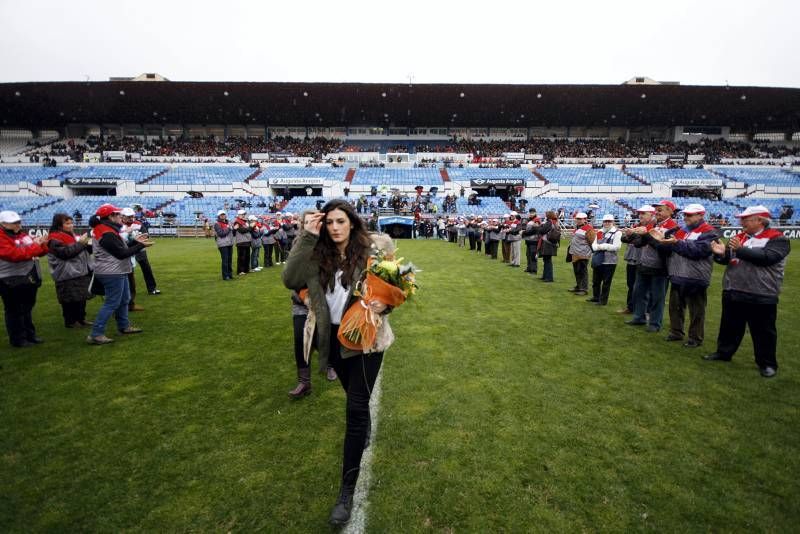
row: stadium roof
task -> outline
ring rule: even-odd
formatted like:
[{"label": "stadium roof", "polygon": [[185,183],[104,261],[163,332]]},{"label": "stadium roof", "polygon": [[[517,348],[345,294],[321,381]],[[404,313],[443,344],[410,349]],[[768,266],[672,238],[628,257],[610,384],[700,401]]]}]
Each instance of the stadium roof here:
[{"label": "stadium roof", "polygon": [[654,85],[650,86],[609,85],[510,85],[306,83],[188,82],[137,83],[128,81],[104,82],[40,82],[0,84],[0,126],[36,128],[61,127],[71,123],[92,124],[264,124],[274,126],[444,126],[480,127],[587,126],[727,126],[746,131],[800,131],[800,89],[786,88]]}]

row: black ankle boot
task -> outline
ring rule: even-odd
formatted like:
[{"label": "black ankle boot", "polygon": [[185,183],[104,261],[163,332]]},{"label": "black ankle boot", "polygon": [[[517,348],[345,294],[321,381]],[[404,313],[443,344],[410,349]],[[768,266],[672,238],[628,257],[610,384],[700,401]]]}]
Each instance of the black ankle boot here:
[{"label": "black ankle boot", "polygon": [[356,484],[359,472],[359,468],[355,468],[348,471],[343,478],[339,496],[336,503],[331,511],[329,519],[330,525],[339,526],[345,525],[350,520],[353,502],[353,498]]}]

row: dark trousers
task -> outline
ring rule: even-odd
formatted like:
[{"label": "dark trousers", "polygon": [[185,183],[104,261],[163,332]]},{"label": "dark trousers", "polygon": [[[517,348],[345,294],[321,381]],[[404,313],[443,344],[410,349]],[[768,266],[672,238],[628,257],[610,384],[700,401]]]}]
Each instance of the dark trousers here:
[{"label": "dark trousers", "polygon": [[481,246],[482,240],[481,242],[480,238],[476,237],[476,249],[479,253],[481,250]]},{"label": "dark trousers", "polygon": [[575,289],[581,291],[588,291],[588,259],[582,259],[580,260],[573,260],[572,265],[576,282]]},{"label": "dark trousers", "polygon": [[273,262],[272,258],[274,245],[272,244],[263,244],[264,254],[264,266],[269,267],[273,266]]},{"label": "dark trousers", "polygon": [[62,318],[63,316],[65,326],[70,326],[85,321],[86,315],[86,301],[66,302],[61,304],[62,310]]},{"label": "dark trousers", "polygon": [[603,264],[598,266],[593,266],[592,281],[592,298],[600,303],[604,305],[607,304],[610,292],[611,285],[616,268],[616,264]]},{"label": "dark trousers", "polygon": [[[303,345],[304,339],[304,327],[307,319],[307,315],[293,315],[294,350],[295,360],[297,368],[302,369],[310,367],[310,358],[309,362],[305,362]],[[312,349],[317,347],[317,339],[316,328],[312,342]],[[320,370],[323,371],[328,367],[326,362],[320,361]]]},{"label": "dark trousers", "polygon": [[634,294],[634,290],[636,279],[637,265],[627,264],[626,267],[627,296],[626,297],[626,307],[629,311],[633,311],[634,307],[634,303],[633,298]]},{"label": "dark trousers", "polygon": [[283,262],[288,255],[285,251],[285,245],[279,242],[276,242],[274,247],[275,259],[275,263],[279,263]]},{"label": "dark trousers", "polygon": [[526,272],[533,273],[538,273],[537,254],[537,248],[538,242],[530,241],[525,241],[526,249],[526,259],[527,263]]},{"label": "dark trousers", "polygon": [[552,256],[542,256],[543,266],[543,273],[542,280],[552,282],[553,280],[553,265]]},{"label": "dark trousers", "polygon": [[344,479],[349,476],[355,479],[359,470],[365,442],[370,424],[369,400],[382,363],[383,353],[363,354],[345,359],[341,358],[340,345],[337,337],[338,325],[331,325],[329,362],[333,367],[346,394],[346,428],[344,441],[342,474]]},{"label": "dark trousers", "polygon": [[476,236],[472,233],[468,233],[469,247],[470,250],[475,250],[476,240]]},{"label": "dark trousers", "polygon": [[732,357],[738,349],[745,332],[745,326],[749,327],[752,338],[756,363],[760,368],[769,367],[778,368],[776,357],[777,331],[776,326],[777,304],[757,304],[732,300],[729,294],[723,291],[722,304],[722,313],[717,345],[717,351],[721,356]]},{"label": "dark trousers", "polygon": [[136,256],[137,265],[139,266],[147,288],[148,293],[151,293],[157,289],[157,286],[149,260],[146,254],[139,253]]},{"label": "dark trousers", "polygon": [[35,305],[38,287],[32,284],[26,284],[8,288],[0,279],[0,294],[4,307],[5,324],[11,345],[17,346],[21,345],[27,340],[32,340],[37,336],[32,320],[32,310]]},{"label": "dark trousers", "polygon": [[499,241],[493,240],[487,241],[486,252],[493,259],[497,259],[497,255],[498,251]]},{"label": "dark trousers", "polygon": [[654,327],[660,329],[662,325],[667,284],[667,280],[666,276],[645,274],[638,270],[636,283],[634,291],[634,312],[631,321],[641,322],[645,322],[647,314],[649,316],[648,324]]},{"label": "dark trousers", "polygon": [[707,301],[707,287],[681,287],[673,284],[670,289],[669,304],[670,335],[684,337],[684,318],[686,309],[689,309],[689,320],[688,339],[701,344],[704,338],[704,330],[705,312]]},{"label": "dark trousers", "polygon": [[511,245],[509,241],[503,240],[502,243],[502,262],[505,263],[509,263],[510,259],[510,257]]},{"label": "dark trousers", "polygon": [[218,248],[221,256],[221,268],[222,276],[223,280],[230,279],[233,277],[232,266],[232,259],[233,251],[232,253],[233,246],[224,246]]},{"label": "dark trousers", "polygon": [[250,271],[250,243],[246,244],[241,244],[236,246],[237,250],[237,273],[246,273]]}]

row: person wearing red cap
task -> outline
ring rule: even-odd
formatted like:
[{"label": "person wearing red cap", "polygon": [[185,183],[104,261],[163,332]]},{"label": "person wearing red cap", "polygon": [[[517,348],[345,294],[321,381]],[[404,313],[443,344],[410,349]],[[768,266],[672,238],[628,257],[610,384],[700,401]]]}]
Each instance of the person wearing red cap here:
[{"label": "person wearing red cap", "polygon": [[633,318],[625,323],[634,326],[647,324],[647,331],[652,333],[660,331],[662,325],[667,285],[667,273],[665,257],[657,248],[658,242],[653,236],[663,237],[665,232],[677,227],[677,222],[671,217],[677,208],[674,203],[668,200],[663,200],[654,205],[656,212],[656,225],[648,232],[641,232],[639,239],[639,245],[642,250],[637,271],[637,279],[634,298],[635,306]]},{"label": "person wearing red cap", "polygon": [[704,220],[705,208],[699,204],[689,204],[682,211],[684,218],[684,224],[665,233],[665,239],[656,238],[659,242],[658,248],[669,254],[667,261],[668,273],[671,284],[669,300],[670,331],[666,341],[682,341],[684,337],[684,321],[687,307],[689,311],[688,339],[683,346],[687,348],[696,348],[702,344],[704,337],[705,312],[707,300],[707,289],[710,284],[713,265],[711,249],[711,243],[719,237],[717,230]]},{"label": "person wearing red cap", "polygon": [[137,236],[133,245],[129,246],[120,234],[121,226],[121,209],[109,204],[104,204],[98,208],[96,215],[98,219],[92,230],[92,247],[95,258],[94,275],[95,281],[103,286],[105,296],[103,304],[95,318],[91,333],[86,340],[91,345],[101,345],[110,343],[114,340],[105,336],[105,327],[112,314],[115,314],[118,332],[122,334],[135,334],[143,331],[130,325],[128,319],[128,306],[130,299],[130,289],[128,283],[128,276],[132,271],[131,257],[144,248],[153,245],[146,233]]},{"label": "person wearing red cap", "polygon": [[778,299],[782,284],[786,259],[790,251],[789,240],[779,231],[769,227],[771,215],[764,206],[753,206],[736,216],[740,218],[743,231],[731,239],[726,246],[716,240],[711,246],[715,262],[728,266],[723,277],[722,313],[716,351],[703,358],[710,361],[730,361],[737,350],[744,336],[745,328],[749,327],[753,343],[755,360],[763,377],[772,379],[777,373],[778,365],[776,357],[777,334],[776,323]]},{"label": "person wearing red cap", "polygon": [[12,346],[20,348],[31,346],[43,342],[37,335],[32,319],[32,310],[35,304],[37,291],[41,284],[41,273],[38,258],[48,253],[45,237],[32,238],[26,233],[21,231],[21,218],[15,211],[0,211],[0,294],[4,307],[5,326]]}]

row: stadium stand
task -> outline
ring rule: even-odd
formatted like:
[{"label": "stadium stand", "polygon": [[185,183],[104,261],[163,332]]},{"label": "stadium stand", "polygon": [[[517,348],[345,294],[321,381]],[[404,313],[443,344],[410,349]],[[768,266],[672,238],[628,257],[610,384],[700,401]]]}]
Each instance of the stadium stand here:
[{"label": "stadium stand", "polygon": [[139,183],[166,170],[165,166],[137,165],[98,165],[86,167],[76,168],[68,173],[60,175],[62,181],[72,178],[108,178],[117,179],[122,181],[127,180]]},{"label": "stadium stand", "polygon": [[719,180],[721,177],[713,174],[705,169],[676,169],[645,167],[629,166],[626,170],[630,173],[650,183],[665,182],[670,182],[674,180],[692,179],[711,180],[715,179]]},{"label": "stadium stand", "polygon": [[438,169],[434,168],[424,168],[402,169],[371,167],[364,167],[357,170],[352,181],[352,185],[380,186],[385,185],[390,186],[414,186],[418,185],[427,186],[442,186],[443,182]]},{"label": "stadium stand", "polygon": [[344,180],[347,173],[348,169],[343,167],[310,167],[282,166],[270,165],[261,172],[258,179],[262,180],[292,178],[309,178],[340,181]]},{"label": "stadium stand", "polygon": [[204,165],[187,167],[177,166],[169,168],[166,172],[147,181],[148,185],[228,185],[238,182],[243,182],[255,173],[254,169],[246,166],[211,166]]},{"label": "stadium stand", "polygon": [[639,186],[641,183],[624,174],[620,170],[613,168],[595,169],[584,167],[561,167],[557,168],[543,168],[536,170],[541,174],[549,181],[560,185],[571,186]]},{"label": "stadium stand", "polygon": [[65,174],[73,171],[76,167],[65,167],[61,166],[57,167],[25,166],[4,166],[0,168],[0,184],[14,185],[20,182],[26,182],[36,184],[44,180],[53,179],[60,177]]},{"label": "stadium stand", "polygon": [[466,168],[448,168],[447,171],[451,180],[458,181],[466,181],[491,178],[496,179],[522,179],[526,181],[537,179],[528,168],[516,168],[512,167],[504,168],[482,168],[468,167]]}]

